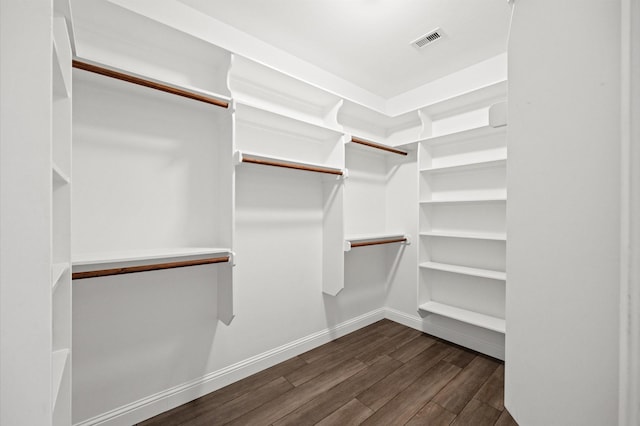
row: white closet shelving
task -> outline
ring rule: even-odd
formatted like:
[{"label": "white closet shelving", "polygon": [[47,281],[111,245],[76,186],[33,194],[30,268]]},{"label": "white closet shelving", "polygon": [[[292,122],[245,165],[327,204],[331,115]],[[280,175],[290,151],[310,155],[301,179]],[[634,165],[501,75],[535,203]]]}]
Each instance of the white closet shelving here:
[{"label": "white closet shelving", "polygon": [[[474,331],[467,327],[475,327],[503,335],[505,331],[504,303],[507,277],[505,272],[506,240],[506,175],[507,157],[505,117],[498,112],[505,109],[491,104],[504,99],[504,83],[499,83],[421,110],[431,121],[432,136],[419,141],[419,184],[420,238],[418,298],[418,307],[425,317],[428,331],[455,342],[462,335],[473,335]],[[498,358],[504,358],[503,343],[473,347]],[[441,331],[449,329],[458,331]]]},{"label": "white closet shelving", "polygon": [[70,266],[71,256],[71,189],[72,183],[71,161],[72,117],[72,88],[71,69],[73,34],[70,5],[64,1],[55,1],[52,30],[52,133],[51,166],[52,189],[51,208],[52,231],[51,240],[52,253],[51,260],[52,342],[51,365],[51,381],[52,425],[71,425],[71,369],[72,327],[71,323],[72,297]]},{"label": "white closet shelving", "polygon": [[[366,280],[372,285],[380,284],[384,289],[392,275],[389,268],[394,269],[412,238],[411,219],[405,215],[412,210],[405,207],[413,205],[406,184],[415,178],[416,150],[394,147],[419,135],[422,128],[422,122],[416,111],[396,117],[390,117],[346,100],[338,112],[338,121],[347,132],[345,154],[349,176],[345,183],[344,203],[345,231],[345,259],[349,274],[357,280]],[[376,272],[371,268],[371,264],[384,265],[384,270]]]},{"label": "white closet shelving", "polygon": [[230,92],[227,86],[227,74],[232,60],[229,52],[106,2],[79,2],[76,12],[83,24],[78,30],[82,41],[74,66],[74,174],[73,279],[109,277],[117,280],[123,274],[219,263],[212,281],[218,285],[218,318],[228,325],[233,317],[232,277],[233,215],[233,174],[231,140],[233,127]]}]

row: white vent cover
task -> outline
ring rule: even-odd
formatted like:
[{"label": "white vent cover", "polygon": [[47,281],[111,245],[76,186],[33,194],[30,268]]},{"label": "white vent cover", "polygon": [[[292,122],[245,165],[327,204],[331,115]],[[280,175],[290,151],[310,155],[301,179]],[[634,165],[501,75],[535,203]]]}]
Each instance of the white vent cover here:
[{"label": "white vent cover", "polygon": [[439,40],[443,38],[444,35],[440,28],[436,28],[428,33],[412,41],[410,44],[417,48],[422,48]]}]

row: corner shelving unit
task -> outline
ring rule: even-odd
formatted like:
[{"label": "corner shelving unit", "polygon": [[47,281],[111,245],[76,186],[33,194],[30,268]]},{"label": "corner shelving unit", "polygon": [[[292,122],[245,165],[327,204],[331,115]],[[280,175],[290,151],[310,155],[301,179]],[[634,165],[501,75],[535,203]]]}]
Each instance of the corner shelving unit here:
[{"label": "corner shelving unit", "polygon": [[51,159],[51,179],[52,183],[51,212],[52,229],[51,240],[52,253],[51,260],[52,345],[51,362],[51,387],[52,425],[71,425],[71,369],[72,327],[71,323],[72,295],[70,270],[71,248],[70,238],[71,230],[71,198],[72,184],[71,163],[72,117],[72,90],[71,67],[73,39],[73,29],[71,21],[71,11],[69,3],[64,1],[55,1],[52,28],[52,136]]},{"label": "corner shelving unit", "polygon": [[[349,175],[345,182],[344,203],[345,238],[345,280],[363,282],[386,289],[395,276],[394,272],[406,258],[404,254],[414,235],[409,225],[415,221],[411,214],[414,203],[408,185],[415,180],[416,168],[416,149],[409,150],[395,146],[421,134],[422,122],[417,112],[404,114],[397,117],[390,117],[346,100],[338,112],[338,121],[347,133],[345,149],[345,160]],[[343,288],[337,286],[326,293],[336,295]],[[371,268],[371,264],[382,265],[382,270]],[[352,250],[361,247],[366,249]]]},{"label": "corner shelving unit", "polygon": [[[233,173],[231,141],[233,132],[233,113],[227,75],[233,57],[229,52],[151,20],[139,17],[106,2],[78,6],[84,25],[79,29],[83,32],[82,57],[74,58],[74,177],[73,278],[76,285],[83,285],[84,280],[97,279],[128,280],[128,274],[214,264],[212,283],[217,283],[218,319],[228,325],[234,316],[232,281],[233,254]],[[104,16],[117,16],[122,23],[135,20],[137,31],[125,33],[114,27],[114,20],[99,20],[100,13],[85,8],[104,8]],[[182,46],[190,45],[187,53]]]},{"label": "corner shelving unit", "polygon": [[[507,156],[505,118],[494,112],[504,110],[501,105],[493,106],[486,103],[498,100],[502,85],[498,84],[479,93],[448,101],[442,105],[424,109],[423,113],[431,113],[433,136],[419,141],[420,245],[419,262],[418,307],[424,318],[428,332],[500,358],[504,358],[504,334],[506,329],[504,313],[505,287],[507,278],[505,270],[506,242],[506,176]],[[479,329],[498,334],[494,337],[481,332],[482,340],[474,337]]]}]

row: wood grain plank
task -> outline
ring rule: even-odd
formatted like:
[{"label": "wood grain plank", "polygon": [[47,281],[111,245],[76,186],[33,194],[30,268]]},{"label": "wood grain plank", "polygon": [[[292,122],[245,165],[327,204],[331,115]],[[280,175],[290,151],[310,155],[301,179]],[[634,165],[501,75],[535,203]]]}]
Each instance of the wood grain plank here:
[{"label": "wood grain plank", "polygon": [[193,426],[207,426],[215,424],[225,424],[249,411],[263,405],[294,388],[284,377],[280,377],[249,393],[246,393],[234,399],[215,409],[206,412],[194,419],[190,424]]},{"label": "wood grain plank", "polygon": [[458,376],[435,396],[433,401],[455,414],[459,414],[465,406],[489,377],[490,377],[500,364],[497,360],[491,359],[487,357],[478,355],[462,370]]},{"label": "wood grain plank", "polygon": [[305,361],[297,357],[294,357],[288,360],[236,382],[204,396],[147,420],[139,424],[141,426],[156,426],[188,424],[189,420],[193,419],[222,405],[242,395],[250,393],[279,377],[306,365]]},{"label": "wood grain plank", "polygon": [[432,368],[427,371],[409,386],[397,395],[362,423],[364,425],[377,425],[386,426],[394,424],[398,424],[402,425],[408,421],[460,372],[460,368],[443,361],[441,361]]},{"label": "wood grain plank", "polygon": [[501,413],[500,411],[478,400],[472,399],[464,408],[461,413],[457,416],[452,425],[459,426],[493,426],[498,419]]},{"label": "wood grain plank", "polygon": [[318,376],[315,380],[306,383],[264,404],[259,407],[244,414],[228,424],[237,426],[254,425],[268,425],[282,418],[300,406],[332,388],[360,371],[367,367],[363,363],[354,359],[352,359],[339,366]]},{"label": "wood grain plank", "polygon": [[303,405],[278,421],[274,423],[274,426],[300,426],[313,425],[317,422],[328,416],[334,411],[352,399],[359,393],[367,389],[400,367],[402,363],[387,356],[378,358],[377,362],[347,379],[333,388],[328,392],[322,394]]},{"label": "wood grain plank", "polygon": [[414,340],[411,340],[400,346],[394,351],[389,354],[390,357],[405,363],[425,350],[429,347],[436,343],[436,339],[423,333]]},{"label": "wood grain plank", "polygon": [[457,366],[461,368],[465,368],[477,355],[477,353],[469,349],[456,345],[452,347],[451,354],[445,358],[445,361]]},{"label": "wood grain plank", "polygon": [[499,411],[504,410],[504,364],[501,364],[482,386],[474,396],[474,398],[491,406]]},{"label": "wood grain plank", "polygon": [[370,352],[375,352],[378,347],[384,343],[385,337],[374,334],[370,341],[364,344],[356,342],[346,346],[346,347],[330,353],[316,361],[300,368],[284,376],[295,386],[299,386],[313,379],[321,374],[334,368],[338,365],[363,353]]},{"label": "wood grain plank", "polygon": [[379,409],[401,392],[409,386],[425,372],[437,364],[449,353],[450,349],[447,345],[441,342],[436,343],[418,355],[386,377],[357,396],[360,401],[375,411]]},{"label": "wood grain plank", "polygon": [[317,423],[317,426],[355,426],[361,424],[363,421],[374,413],[373,411],[361,403],[356,399],[352,399],[352,400],[325,418],[321,421]]},{"label": "wood grain plank", "polygon": [[408,421],[405,426],[421,426],[425,425],[432,426],[445,426],[450,425],[455,418],[457,416],[435,403],[429,402]]},{"label": "wood grain plank", "polygon": [[494,426],[518,426],[517,422],[516,422],[507,410],[505,408],[501,414]]},{"label": "wood grain plank", "polygon": [[368,351],[358,354],[357,358],[365,363],[370,364],[375,361],[378,357],[386,355],[394,351],[399,347],[415,339],[421,335],[421,332],[411,328],[405,327],[394,335],[382,340],[380,345],[376,347],[376,351]]}]

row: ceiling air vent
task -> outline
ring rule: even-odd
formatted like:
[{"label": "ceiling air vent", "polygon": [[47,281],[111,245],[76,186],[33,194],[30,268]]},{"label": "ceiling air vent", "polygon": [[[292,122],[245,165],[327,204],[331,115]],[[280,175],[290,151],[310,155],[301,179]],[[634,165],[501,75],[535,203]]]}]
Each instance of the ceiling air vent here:
[{"label": "ceiling air vent", "polygon": [[409,43],[418,48],[422,48],[437,41],[444,37],[444,35],[440,29],[441,28],[437,28]]}]

